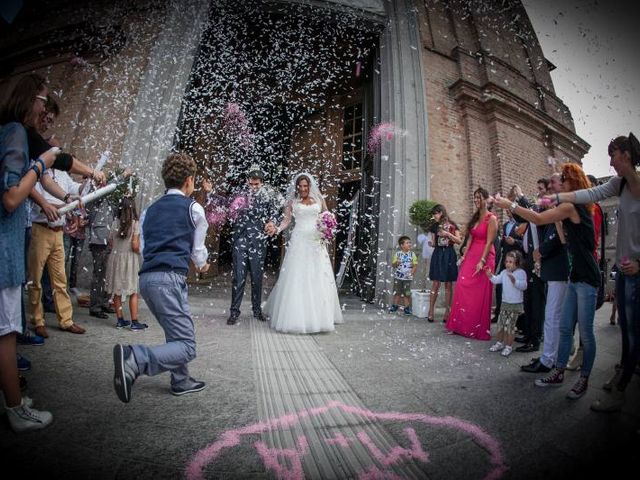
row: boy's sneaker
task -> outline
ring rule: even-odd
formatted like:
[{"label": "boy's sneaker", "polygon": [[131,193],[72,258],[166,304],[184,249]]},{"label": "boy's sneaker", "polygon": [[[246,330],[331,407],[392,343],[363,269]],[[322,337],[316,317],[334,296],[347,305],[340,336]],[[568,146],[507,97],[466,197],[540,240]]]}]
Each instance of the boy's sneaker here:
[{"label": "boy's sneaker", "polygon": [[125,328],[130,326],[131,322],[127,320],[122,319],[118,319],[116,324],[116,328],[119,329]]},{"label": "boy's sneaker", "polygon": [[575,400],[583,396],[586,392],[588,388],[588,377],[581,376],[578,380],[567,394],[567,398]]},{"label": "boy's sneaker", "polygon": [[501,354],[503,357],[507,357],[511,354],[513,349],[512,348],[511,346],[505,346],[501,353]]},{"label": "boy's sneaker", "polygon": [[539,387],[558,387],[562,385],[564,378],[564,371],[557,368],[553,368],[549,374],[545,377],[535,380],[535,385]]},{"label": "boy's sneaker", "polygon": [[206,386],[205,382],[197,381],[191,378],[192,384],[187,387],[177,387],[171,386],[171,394],[175,396],[179,396],[187,394],[199,392],[203,390]]},{"label": "boy's sneaker", "polygon": [[25,332],[25,333],[17,335],[17,343],[22,345],[26,345],[39,346],[44,345],[45,341],[44,337],[38,335],[34,335],[29,332]]},{"label": "boy's sneaker", "polygon": [[31,363],[28,359],[17,353],[17,369],[20,371],[27,371],[31,369]]},{"label": "boy's sneaker", "polygon": [[405,307],[404,310],[404,314],[410,316],[408,315],[412,315],[412,311],[411,307]]},{"label": "boy's sneaker", "polygon": [[398,311],[399,307],[396,305],[391,305],[391,306],[388,310],[389,313],[393,313]]},{"label": "boy's sneaker", "polygon": [[53,419],[51,412],[41,411],[33,409],[27,406],[24,397],[20,406],[6,409],[8,418],[10,425],[14,432],[18,433],[42,429],[49,425]]},{"label": "boy's sneaker", "polygon": [[493,352],[497,352],[503,350],[505,347],[503,343],[498,341],[494,344],[494,345],[489,348],[489,351]]},{"label": "boy's sneaker", "polygon": [[113,348],[114,370],[114,388],[118,397],[122,402],[127,403],[131,400],[131,394],[132,386],[137,376],[137,366],[133,357],[133,353],[131,347],[118,344]]},{"label": "boy's sneaker", "polygon": [[144,330],[148,328],[148,325],[145,323],[141,323],[137,321],[132,321],[130,326],[130,330],[135,331],[139,331]]}]

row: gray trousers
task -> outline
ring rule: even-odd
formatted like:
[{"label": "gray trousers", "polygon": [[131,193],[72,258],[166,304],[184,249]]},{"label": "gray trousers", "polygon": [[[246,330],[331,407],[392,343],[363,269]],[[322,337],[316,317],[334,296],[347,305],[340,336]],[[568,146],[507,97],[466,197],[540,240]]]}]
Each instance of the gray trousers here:
[{"label": "gray trousers", "polygon": [[148,272],[140,275],[139,284],[142,297],[164,331],[167,344],[151,347],[144,345],[132,345],[134,356],[140,373],[151,376],[167,371],[171,371],[171,385],[175,387],[190,387],[194,380],[190,378],[187,364],[196,357],[196,348],[194,324],[190,312],[188,301],[186,277],[174,272]]},{"label": "gray trousers", "polygon": [[234,240],[232,251],[233,280],[232,291],[232,301],[230,312],[232,316],[238,316],[240,313],[240,308],[244,293],[247,273],[249,271],[251,275],[251,294],[252,308],[254,315],[261,312],[262,284],[262,280],[264,272],[264,264],[266,253],[266,240],[253,237],[240,236]]},{"label": "gray trousers", "polygon": [[98,312],[102,310],[102,307],[108,307],[108,301],[109,297],[106,291],[106,266],[109,254],[107,249],[107,245],[90,244],[89,248],[91,252],[93,261],[93,267],[90,296],[90,312]]}]

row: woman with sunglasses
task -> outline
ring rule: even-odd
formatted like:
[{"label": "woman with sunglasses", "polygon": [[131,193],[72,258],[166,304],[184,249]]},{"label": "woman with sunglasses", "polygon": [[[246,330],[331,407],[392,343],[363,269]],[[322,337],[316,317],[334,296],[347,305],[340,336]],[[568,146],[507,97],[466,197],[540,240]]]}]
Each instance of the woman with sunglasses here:
[{"label": "woman with sunglasses", "polygon": [[615,196],[619,197],[617,226],[616,263],[618,270],[616,277],[616,295],[618,310],[618,320],[622,337],[622,359],[614,375],[602,388],[612,393],[590,405],[594,411],[605,412],[619,411],[624,404],[625,398],[624,392],[632,378],[634,370],[640,359],[640,177],[638,170],[640,163],[640,141],[631,133],[627,136],[620,136],[612,140],[608,147],[610,162],[616,173],[607,183],[587,189],[563,193],[546,197],[550,203],[556,203],[563,207],[568,203],[584,204],[591,203]]},{"label": "woman with sunglasses", "polygon": [[25,239],[26,214],[25,201],[45,171],[52,167],[57,154],[56,150],[50,149],[33,158],[29,151],[25,126],[35,123],[45,107],[47,90],[44,78],[33,74],[24,77],[18,82],[0,113],[0,195],[1,199],[0,206],[0,388],[3,394],[10,426],[16,432],[42,429],[51,423],[53,417],[49,412],[32,409],[33,401],[21,395],[16,360],[16,334],[23,332],[22,317],[22,285],[25,279],[24,245]]},{"label": "woman with sunglasses", "polygon": [[[578,399],[584,395],[588,387],[588,380],[594,362],[596,351],[596,344],[593,327],[597,293],[599,282],[599,270],[592,252],[595,246],[594,226],[591,212],[592,204],[576,205],[569,203],[562,203],[557,207],[540,213],[521,207],[505,198],[497,198],[495,202],[499,208],[509,208],[511,212],[537,225],[544,225],[562,221],[567,234],[569,254],[572,258],[569,281],[567,286],[560,324],[560,337],[556,367],[545,377],[535,381],[535,385],[541,387],[558,387],[563,384],[565,370],[568,361],[573,340],[574,321],[577,317],[580,334],[584,347],[584,360],[581,368],[580,377],[567,395],[571,399]],[[571,192],[589,187],[590,184],[580,165],[569,163],[563,165],[561,178],[564,192]]]}]

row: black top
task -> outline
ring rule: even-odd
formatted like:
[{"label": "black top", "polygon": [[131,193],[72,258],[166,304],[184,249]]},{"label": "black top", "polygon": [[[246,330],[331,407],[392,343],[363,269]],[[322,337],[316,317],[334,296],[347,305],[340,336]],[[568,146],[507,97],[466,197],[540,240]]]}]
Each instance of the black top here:
[{"label": "black top", "polygon": [[541,261],[540,278],[544,281],[567,281],[569,277],[570,271],[569,258],[567,254],[566,246],[560,241],[555,224],[547,224],[543,231],[542,240],[539,246],[539,251],[541,255]]},{"label": "black top", "polygon": [[[30,160],[31,159],[36,159],[43,153],[50,149],[51,145],[39,134],[35,128],[31,127],[26,127]],[[71,169],[73,162],[73,157],[68,153],[59,153],[51,168],[65,171],[69,171]]]},{"label": "black top", "polygon": [[568,245],[571,266],[569,279],[572,283],[583,282],[598,288],[599,284],[599,270],[593,254],[595,247],[595,237],[592,214],[587,210],[586,205],[574,205],[580,217],[580,223],[576,224],[569,219],[562,220],[567,233]]}]

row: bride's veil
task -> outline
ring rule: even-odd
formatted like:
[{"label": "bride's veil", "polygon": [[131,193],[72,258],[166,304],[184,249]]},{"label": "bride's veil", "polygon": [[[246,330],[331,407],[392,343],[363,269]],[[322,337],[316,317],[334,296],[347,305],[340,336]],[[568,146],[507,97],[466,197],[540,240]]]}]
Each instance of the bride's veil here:
[{"label": "bride's veil", "polygon": [[285,201],[287,205],[292,205],[295,201],[299,200],[296,187],[299,178],[303,177],[307,179],[309,183],[309,196],[322,208],[324,202],[324,198],[314,177],[309,173],[305,172],[301,172],[294,176],[290,184],[287,189]]}]

